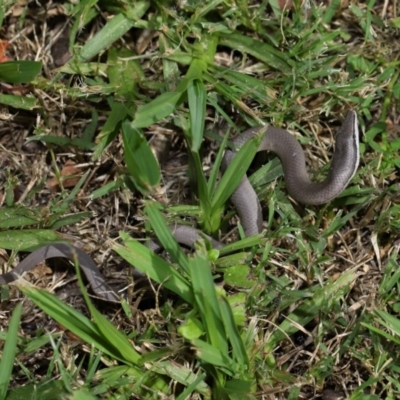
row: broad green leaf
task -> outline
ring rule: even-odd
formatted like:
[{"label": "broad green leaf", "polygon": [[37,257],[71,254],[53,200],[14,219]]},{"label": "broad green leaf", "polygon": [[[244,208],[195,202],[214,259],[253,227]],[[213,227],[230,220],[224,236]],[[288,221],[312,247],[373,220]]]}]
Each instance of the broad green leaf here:
[{"label": "broad green leaf", "polygon": [[153,100],[146,104],[142,106],[138,107],[132,127],[136,128],[140,128],[147,127],[151,125],[156,123],[162,119],[168,117],[183,100],[183,92],[173,91],[175,92],[167,92],[162,94]]},{"label": "broad green leaf", "polygon": [[30,82],[38,75],[42,67],[42,63],[40,62],[24,60],[18,61],[9,61],[0,63],[0,81],[11,83],[17,83],[21,84]]},{"label": "broad green leaf", "polygon": [[151,250],[135,240],[125,233],[121,232],[120,235],[124,242],[124,246],[114,243],[113,248],[116,252],[133,266],[156,282],[157,282],[178,295],[188,303],[193,304],[194,300],[191,286],[189,282],[169,264]]},{"label": "broad green leaf", "polygon": [[101,197],[110,195],[111,193],[120,189],[123,185],[123,179],[119,178],[119,179],[110,182],[105,185],[104,185],[98,189],[94,190],[91,195],[91,200],[94,200]]},{"label": "broad green leaf", "polygon": [[13,107],[17,109],[30,110],[32,110],[39,107],[38,101],[35,97],[19,96],[14,95],[0,94],[0,104],[1,104]]},{"label": "broad green leaf", "polygon": [[86,342],[94,346],[111,357],[126,363],[136,363],[140,361],[140,357],[131,357],[132,351],[134,351],[132,346],[130,353],[126,354],[126,346],[120,341],[118,337],[113,338],[104,334],[104,326],[99,327],[97,323],[91,321],[80,313],[75,309],[64,303],[55,296],[43,290],[37,289],[31,286],[20,286],[20,289],[40,308],[47,314],[53,318],[67,329]]},{"label": "broad green leaf", "polygon": [[178,327],[178,331],[185,339],[190,340],[196,339],[201,337],[205,332],[204,331],[204,327],[200,320],[197,320],[199,319],[193,317],[189,317],[185,322]]},{"label": "broad green leaf", "polygon": [[80,61],[85,61],[90,59],[98,54],[103,50],[119,39],[135,25],[135,21],[128,18],[122,14],[118,14],[107,22],[105,26],[99,31],[95,35],[95,36],[85,43],[80,52],[79,57]]},{"label": "broad green leaf", "polygon": [[133,365],[142,365],[141,355],[135,351],[132,345],[123,332],[119,330],[94,307],[92,302],[88,295],[81,276],[81,270],[76,260],[75,261],[75,268],[79,286],[87,304],[95,324],[111,352],[117,354],[117,357],[121,355],[123,360],[127,363]]},{"label": "broad green leaf", "polygon": [[23,386],[10,390],[7,396],[7,400],[37,399],[44,400],[51,400],[63,398],[70,398],[70,393],[66,389],[63,381],[59,380],[51,380],[47,382],[44,382],[39,385],[36,383]]},{"label": "broad green leaf", "polygon": [[148,216],[157,238],[173,260],[188,274],[189,270],[188,260],[186,256],[182,250],[179,244],[174,238],[172,234],[160,212],[158,203],[152,202],[146,203],[146,213]]},{"label": "broad green leaf", "polygon": [[159,183],[161,174],[159,165],[144,135],[137,129],[133,127],[131,121],[125,120],[122,125],[122,133],[124,144],[124,158],[131,177],[137,189],[144,194],[151,192]]},{"label": "broad green leaf", "polygon": [[116,95],[132,101],[137,98],[137,87],[140,80],[145,76],[138,60],[130,59],[136,54],[128,49],[119,49],[111,47],[108,53],[108,61],[109,65],[107,73],[111,84],[116,88]]},{"label": "broad green leaf", "polygon": [[194,59],[184,79],[181,80],[175,91],[163,93],[148,103],[138,107],[133,123],[133,127],[138,128],[147,127],[171,115],[176,108],[186,99],[186,92],[192,80],[201,79],[203,70],[205,69],[205,65],[203,61],[196,59]]},{"label": "broad green leaf", "polygon": [[214,261],[215,264],[218,271],[220,271],[224,272],[226,268],[228,268],[237,265],[245,264],[247,259],[249,258],[249,252],[236,252],[236,253],[223,256]]},{"label": "broad green leaf", "polygon": [[26,230],[14,231],[4,231],[0,232],[0,248],[12,250],[25,251],[30,251],[42,246],[48,245],[48,244],[65,242],[59,234],[51,230],[45,229],[24,229]]},{"label": "broad green leaf", "polygon": [[25,208],[21,206],[14,207],[0,208],[0,229],[6,229],[16,227],[20,227],[32,225],[37,224],[41,222],[42,218],[39,212]]},{"label": "broad green leaf", "polygon": [[241,368],[241,372],[247,372],[249,368],[249,359],[244,345],[235,321],[233,313],[230,304],[225,297],[221,295],[218,300],[225,329],[226,334],[232,346],[232,352],[231,357],[235,359]]},{"label": "broad green leaf", "polygon": [[255,285],[255,281],[247,278],[250,273],[250,267],[247,265],[236,265],[228,268],[224,271],[224,278],[225,282],[229,285],[234,286],[245,288],[250,288]]},{"label": "broad green leaf", "polygon": [[198,339],[193,339],[192,342],[193,346],[195,347],[197,356],[204,361],[214,366],[222,368],[223,372],[227,375],[230,376],[234,375],[236,368],[236,364],[233,359],[228,356],[225,352],[221,351],[221,349],[202,340]]},{"label": "broad green leaf", "polygon": [[[194,79],[189,82],[187,90],[188,96],[190,123],[191,139],[190,146],[192,152],[199,152],[203,139],[203,135],[206,115],[205,116],[206,108],[206,98],[207,96],[205,87],[201,79]],[[197,75],[201,75],[202,71],[201,66],[197,66],[198,63],[196,59],[192,63],[191,68],[197,67],[198,69]]]},{"label": "broad green leaf", "polygon": [[206,330],[208,342],[219,350],[224,355],[228,355],[227,341],[219,305],[217,298],[216,290],[211,272],[211,267],[204,253],[204,250],[199,250],[189,262],[190,268],[190,272],[194,295],[200,314],[204,326]]}]

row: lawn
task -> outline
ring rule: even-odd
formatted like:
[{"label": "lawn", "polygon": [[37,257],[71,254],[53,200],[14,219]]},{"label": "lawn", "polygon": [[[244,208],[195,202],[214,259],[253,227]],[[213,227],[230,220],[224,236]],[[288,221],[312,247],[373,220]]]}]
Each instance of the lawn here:
[{"label": "lawn", "polygon": [[[3,273],[11,270],[26,253],[49,243],[64,241],[84,249],[96,262],[108,282],[122,298],[115,304],[94,298],[78,268],[56,259],[42,264],[9,285],[0,285],[0,400],[25,398],[50,399],[291,399],[400,399],[400,299],[400,152],[400,68],[399,5],[394,1],[283,1],[279,0],[129,1],[4,1],[0,5],[0,252]],[[287,129],[303,146],[311,179],[319,181],[327,175],[335,146],[335,136],[349,109],[357,112],[360,143],[360,164],[348,187],[330,203],[314,206],[301,204],[287,194],[281,163],[274,153],[255,155],[262,132],[246,143],[224,175],[219,172],[223,153],[241,131],[262,125]],[[264,223],[262,233],[247,238],[229,198],[245,171],[261,202]],[[205,236],[189,250],[178,246],[167,225],[193,225],[224,244],[217,250]],[[155,253],[148,245],[155,237],[166,251]]]}]

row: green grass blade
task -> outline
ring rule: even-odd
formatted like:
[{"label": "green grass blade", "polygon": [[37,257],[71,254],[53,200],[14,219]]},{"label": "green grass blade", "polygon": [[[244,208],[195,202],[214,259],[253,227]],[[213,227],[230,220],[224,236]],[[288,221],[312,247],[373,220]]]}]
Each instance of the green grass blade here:
[{"label": "green grass blade", "polygon": [[4,94],[0,94],[0,104],[1,104],[13,107],[17,109],[28,110],[34,110],[34,109],[39,107],[39,103],[35,97],[20,96]]},{"label": "green grass blade", "polygon": [[79,55],[79,61],[86,61],[90,59],[98,54],[120,38],[134,26],[135,21],[128,18],[122,14],[118,14],[106,23],[106,25],[90,40],[83,46]]},{"label": "green grass blade", "polygon": [[199,152],[203,139],[203,135],[206,115],[206,90],[203,82],[198,79],[194,80],[190,81],[187,88],[188,96],[190,124],[191,130],[191,142],[190,147],[193,152]]},{"label": "green grass blade", "polygon": [[202,164],[199,153],[193,151],[192,157],[195,175],[197,180],[199,201],[201,210],[201,213],[199,217],[199,224],[203,227],[204,231],[208,233],[212,233],[216,231],[219,227],[220,223],[220,215],[216,215],[214,219],[212,218],[211,213],[211,200],[210,193],[208,189],[208,185],[203,171]]},{"label": "green grass blade", "polygon": [[178,295],[184,300],[190,304],[194,304],[194,299],[191,286],[187,280],[169,264],[157,255],[151,250],[135,240],[128,235],[121,232],[120,235],[124,242],[125,247],[119,244],[114,244],[113,248],[116,252],[133,266],[152,279]]},{"label": "green grass blade", "polygon": [[69,47],[72,47],[75,41],[77,34],[83,30],[87,24],[95,18],[99,13],[98,7],[97,6],[98,0],[84,0],[77,3],[70,11],[70,15],[74,17],[73,21],[74,21],[70,31]]},{"label": "green grass blade", "polygon": [[0,247],[4,249],[16,250],[23,251],[28,251],[33,250],[41,246],[47,245],[53,243],[58,243],[66,241],[61,239],[58,233],[51,230],[45,229],[25,229],[20,231],[16,230],[4,231],[0,232]]},{"label": "green grass blade", "polygon": [[50,219],[49,218],[49,223],[48,227],[54,230],[57,230],[63,227],[68,226],[72,226],[79,223],[88,218],[91,218],[93,215],[93,213],[89,211],[85,212],[67,215],[65,217],[61,217],[57,215],[54,215],[54,217]]},{"label": "green grass blade", "polygon": [[[218,349],[223,355],[228,356],[228,350],[226,337],[218,300],[209,262],[207,259],[205,254],[196,253],[194,257],[190,261],[190,272],[194,296],[204,325],[206,330],[208,341],[211,345]],[[199,250],[203,253],[204,253],[204,250]]]},{"label": "green grass blade", "polygon": [[[270,104],[275,100],[272,94],[274,92],[273,85],[273,81],[262,81],[246,74],[233,70],[232,70],[212,65],[208,72],[213,74],[214,79],[216,78],[222,79],[233,86],[237,95],[242,96],[250,95],[253,100],[261,104]],[[236,99],[240,101],[240,98]]]},{"label": "green grass blade", "polygon": [[350,290],[350,286],[358,276],[355,267],[343,274],[334,282],[327,283],[326,285],[317,289],[312,298],[304,300],[293,312],[288,315],[284,322],[280,324],[278,328],[271,336],[266,344],[265,351],[269,352],[273,350],[281,340],[294,333],[299,329],[292,323],[292,321],[302,326],[304,326],[314,318],[318,316],[322,308],[335,301],[345,293]]},{"label": "green grass blade", "polygon": [[225,374],[229,376],[233,376],[235,372],[236,363],[223,351],[217,347],[211,344],[200,339],[193,339],[192,342],[196,350],[196,353],[199,358],[205,362],[216,367],[219,367]]},{"label": "green grass blade", "polygon": [[[181,80],[175,91],[167,92],[162,94],[146,104],[139,107],[135,115],[132,127],[139,128],[147,127],[171,115],[176,108],[186,99],[188,87],[193,80],[201,80],[202,76],[202,72],[205,68],[201,60],[193,60],[184,79]],[[188,137],[189,143],[192,143],[192,139]]]},{"label": "green grass blade", "polygon": [[218,152],[213,165],[211,171],[207,185],[209,193],[212,194],[215,188],[216,188],[216,184],[220,169],[225,149],[228,141],[229,133],[230,132],[227,132],[222,141]]},{"label": "green grass blade", "polygon": [[22,305],[21,303],[16,306],[13,312],[10,320],[9,327],[6,338],[0,362],[0,400],[6,399],[8,388],[9,383],[11,376],[14,363],[14,360],[17,348],[18,330],[22,312]]},{"label": "green grass blade", "polygon": [[55,296],[43,290],[40,290],[29,286],[19,287],[37,306],[67,329],[83,340],[87,343],[91,344],[104,353],[114,358],[126,363],[131,361],[126,359],[125,355],[121,351],[113,340],[109,341],[103,334],[97,325],[78,312],[78,311],[64,303]]},{"label": "green grass blade", "polygon": [[266,240],[265,239],[262,235],[255,235],[253,236],[247,237],[243,239],[236,242],[231,243],[225,246],[221,249],[219,251],[221,255],[249,248],[253,248],[255,246],[261,246],[265,245]]},{"label": "green grass blade", "polygon": [[220,33],[220,44],[225,45],[231,48],[251,55],[268,65],[282,72],[290,73],[291,67],[289,66],[290,60],[286,54],[267,44],[244,35],[237,33]]},{"label": "green grass blade", "polygon": [[51,400],[65,398],[70,398],[70,393],[65,389],[64,384],[61,380],[52,380],[54,381],[45,382],[38,385],[37,383],[19,387],[15,389],[11,390],[7,396],[7,400],[37,399],[44,400]]},{"label": "green grass blade", "polygon": [[162,94],[153,100],[148,103],[138,107],[132,126],[135,128],[140,128],[147,127],[167,117],[174,111],[176,107],[182,103],[185,97],[183,93],[179,91],[175,91],[173,92],[167,92]]},{"label": "green grass blade", "polygon": [[143,133],[133,127],[130,121],[127,120],[122,123],[122,135],[124,143],[124,157],[128,170],[136,188],[143,194],[147,194],[153,190],[159,183],[161,174],[159,165]]},{"label": "green grass blade", "polygon": [[[220,168],[222,161],[225,149],[229,138],[229,131],[228,129],[225,135],[224,135],[222,140],[216,157],[211,170],[207,184],[209,193],[212,194],[216,187],[216,183],[219,176]],[[207,100],[223,117],[229,124],[229,126],[235,127],[233,122],[230,118],[218,104],[212,96],[209,96]],[[220,140],[222,137],[212,134],[208,133],[209,137],[210,135],[213,140]]]},{"label": "green grass blade", "polygon": [[211,215],[218,214],[228,199],[236,188],[247,171],[254,157],[265,134],[266,128],[265,126],[265,130],[263,129],[256,135],[242,146],[225,172],[212,199],[212,206]]},{"label": "green grass blade", "polygon": [[112,181],[106,184],[98,189],[93,191],[91,195],[91,200],[95,200],[98,198],[102,197],[106,197],[107,195],[111,195],[111,193],[116,191],[124,187],[124,181],[123,177],[119,177],[117,181]]},{"label": "green grass blade", "polygon": [[108,347],[113,349],[115,353],[120,354],[125,361],[127,363],[131,365],[138,365],[142,363],[140,354],[134,350],[133,346],[124,334],[120,331],[96,309],[93,304],[88,295],[81,276],[81,270],[76,259],[75,261],[75,270],[81,291],[95,323],[105,342],[108,343]]},{"label": "green grass blade", "polygon": [[394,333],[399,337],[399,342],[400,340],[400,319],[396,318],[395,316],[391,315],[385,311],[381,310],[375,310],[375,314],[376,314],[380,317],[380,321],[379,322],[386,327],[386,328]]},{"label": "green grass blade", "polygon": [[[173,91],[177,87],[180,77],[180,71],[178,63],[167,58],[163,56],[162,60],[163,68],[162,68],[165,85],[167,91]],[[159,34],[159,49],[162,54],[166,54],[173,53],[175,49],[174,50],[173,44],[167,35],[166,35],[161,32]]]},{"label": "green grass blade", "polygon": [[2,6],[0,8],[0,27],[2,27],[5,14],[9,8],[5,7],[4,2],[2,2]]},{"label": "green grass blade", "polygon": [[155,233],[158,239],[163,247],[177,264],[189,275],[189,269],[188,260],[181,247],[174,238],[163,217],[160,212],[158,203],[152,202],[148,202],[145,209]]},{"label": "green grass blade", "polygon": [[0,229],[8,229],[14,227],[22,227],[40,223],[41,218],[40,214],[33,210],[30,210],[21,206],[15,207],[2,207],[0,210]]},{"label": "green grass blade", "polygon": [[207,73],[204,73],[203,76],[205,80],[212,84],[216,91],[228,100],[232,101],[235,106],[243,110],[251,115],[251,111],[241,100],[238,94],[232,90],[232,87],[228,85],[224,82],[217,79],[211,74]]},{"label": "green grass blade", "polygon": [[330,224],[328,228],[324,231],[322,236],[325,238],[329,238],[330,237],[348,222],[352,218],[356,215],[357,215],[360,210],[364,208],[364,204],[361,204],[356,207],[350,212],[343,216],[342,215],[342,211],[339,211],[336,216],[332,219]]},{"label": "green grass blade", "polygon": [[[191,397],[188,397],[191,395],[194,390],[198,390],[198,385],[203,382],[206,376],[206,374],[200,374],[194,381],[188,385],[186,389],[182,391],[182,392],[177,398],[176,396],[176,400],[184,400]],[[204,394],[208,397],[212,396],[211,395],[211,392],[209,392]]]},{"label": "green grass blade", "polygon": [[325,24],[330,24],[335,14],[337,13],[341,6],[341,0],[333,0],[327,8],[322,18],[322,22]]},{"label": "green grass blade", "polygon": [[170,377],[185,386],[187,386],[187,389],[192,391],[196,390],[200,394],[208,396],[210,395],[210,389],[208,385],[204,382],[205,374],[201,374],[198,376],[190,369],[184,366],[175,363],[170,361],[162,361],[155,364],[153,368],[153,371]]},{"label": "green grass blade", "polygon": [[108,52],[108,62],[109,66],[107,70],[107,74],[109,78],[110,84],[116,88],[115,97],[119,98],[123,98],[127,101],[134,101],[138,96],[138,82],[144,78],[143,70],[138,60],[130,59],[136,55],[134,52],[124,48],[120,49],[111,47]]},{"label": "green grass blade", "polygon": [[31,141],[42,141],[42,142],[54,144],[58,146],[69,146],[67,145],[83,148],[81,149],[93,150],[94,144],[90,141],[88,141],[83,138],[77,138],[71,139],[67,137],[63,137],[50,135],[41,135],[39,134],[28,139]]},{"label": "green grass blade", "polygon": [[109,101],[111,108],[108,117],[98,136],[96,140],[97,144],[92,157],[96,161],[103,153],[105,149],[112,141],[118,133],[121,121],[123,121],[131,112],[133,115],[133,110],[128,109],[126,104],[116,101],[111,100]]},{"label": "green grass blade", "polygon": [[135,365],[141,365],[141,358],[140,354],[135,351],[132,344],[123,333],[119,330],[107,319],[95,308],[86,293],[85,298],[87,295],[87,303],[93,318],[99,330],[103,336],[110,344],[112,343],[120,353],[124,361],[127,363]]},{"label": "green grass blade", "polygon": [[243,372],[248,370],[249,366],[249,359],[243,342],[236,325],[230,304],[228,302],[223,296],[219,296],[219,303],[226,334],[232,346],[232,358],[236,360],[239,366],[240,365]]},{"label": "green grass blade", "polygon": [[25,60],[18,61],[12,61],[4,62],[0,63],[0,81],[11,83],[17,83],[21,84],[30,82],[38,75],[42,67],[42,63],[40,62]]},{"label": "green grass blade", "polygon": [[[390,334],[383,330],[371,324],[366,323],[362,322],[361,325],[365,327],[371,331],[376,333],[385,338],[389,341],[399,346],[400,344],[400,339],[395,336]],[[377,321],[387,327],[387,323],[386,323],[382,320],[378,319]]]}]

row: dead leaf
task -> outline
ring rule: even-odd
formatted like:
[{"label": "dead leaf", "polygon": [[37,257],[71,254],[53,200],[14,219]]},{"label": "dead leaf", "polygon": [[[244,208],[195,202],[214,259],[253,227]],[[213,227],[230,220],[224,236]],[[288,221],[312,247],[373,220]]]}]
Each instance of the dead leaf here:
[{"label": "dead leaf", "polygon": [[[68,188],[75,187],[81,177],[82,173],[83,172],[81,168],[77,168],[75,162],[68,160],[65,164],[61,171],[61,181],[64,188]],[[60,188],[59,184],[59,180],[55,177],[47,181],[46,186],[49,190],[53,192],[57,192]]]},{"label": "dead leaf", "polygon": [[4,41],[0,39],[0,62],[4,62],[9,61],[11,60],[5,55],[7,47],[9,46],[9,42],[5,41]]}]

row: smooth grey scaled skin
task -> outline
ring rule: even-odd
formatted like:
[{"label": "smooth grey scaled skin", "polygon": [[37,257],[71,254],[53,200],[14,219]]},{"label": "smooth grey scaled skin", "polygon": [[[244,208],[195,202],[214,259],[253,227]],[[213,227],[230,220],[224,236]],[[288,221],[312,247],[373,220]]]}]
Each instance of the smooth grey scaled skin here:
[{"label": "smooth grey scaled skin", "polygon": [[[271,151],[277,154],[281,161],[283,166],[286,187],[290,195],[297,201],[305,204],[316,205],[326,203],[338,196],[346,187],[354,175],[359,165],[359,138],[357,114],[352,110],[350,110],[336,136],[335,150],[327,177],[323,182],[311,182],[307,172],[304,153],[300,144],[289,132],[283,129],[268,126],[263,140],[257,151]],[[231,200],[237,211],[246,236],[259,234],[262,230],[263,219],[261,207],[257,196],[246,175],[245,175],[232,195]],[[170,226],[171,231],[178,242],[187,246],[191,246],[203,236],[210,240],[215,248],[222,248],[223,244],[201,233],[197,229],[183,225]],[[237,150],[248,140],[256,135],[263,127],[255,127],[245,131],[232,141]],[[235,156],[236,151],[226,150],[222,164],[222,170],[225,171]],[[152,244],[151,248],[158,249],[157,244]]]},{"label": "smooth grey scaled skin", "polygon": [[[337,133],[335,150],[328,175],[323,182],[311,182],[307,172],[304,153],[298,141],[286,130],[273,127],[268,127],[258,151],[268,150],[276,153],[282,162],[286,187],[290,195],[297,201],[304,204],[316,205],[326,203],[339,195],[346,187],[354,175],[359,165],[359,143],[358,122],[356,113],[350,110],[347,115],[341,127]],[[263,222],[261,208],[258,198],[246,175],[230,198],[235,206],[246,235],[251,236],[261,232]],[[256,135],[263,128],[257,127],[245,131],[233,141],[237,150],[248,140]],[[223,166],[225,170],[235,156],[235,151],[227,150],[224,157]]]},{"label": "smooth grey scaled skin", "polygon": [[7,284],[18,279],[21,274],[30,270],[45,260],[52,258],[66,258],[72,261],[78,260],[77,261],[81,269],[84,273],[94,293],[102,299],[111,302],[119,302],[119,297],[106,282],[104,277],[91,257],[82,250],[69,244],[53,244],[42,247],[31,253],[10,272],[0,275],[0,284]]},{"label": "smooth grey scaled skin", "polygon": [[[340,194],[348,184],[356,172],[359,162],[359,146],[357,114],[353,111],[349,111],[341,127],[336,136],[336,148],[327,177],[324,181],[316,183],[310,180],[306,169],[304,153],[298,141],[286,130],[273,127],[268,127],[258,151],[268,150],[276,153],[282,162],[286,184],[289,194],[300,203],[311,204],[320,204],[328,202]],[[87,278],[95,294],[104,300],[112,302],[118,301],[118,296],[108,285],[93,260],[84,251],[69,244],[55,244],[43,247],[33,252],[24,259],[13,271],[0,276],[0,284],[6,284],[15,280],[24,272],[28,271],[44,260],[57,257],[67,258],[73,261],[76,259]],[[245,175],[237,189],[233,192],[231,199],[237,210],[242,225],[247,236],[260,233],[262,229],[262,215],[260,203],[254,190],[250,184],[248,179]],[[187,246],[191,246],[202,237],[208,238],[215,248],[222,248],[223,244],[191,227],[183,225],[174,225],[169,227],[177,241]],[[232,142],[238,150],[248,140],[258,133],[263,127],[257,127],[245,131]],[[226,150],[222,167],[224,171],[234,158],[236,151]],[[160,247],[156,242],[150,242],[150,248],[157,252]]]}]

